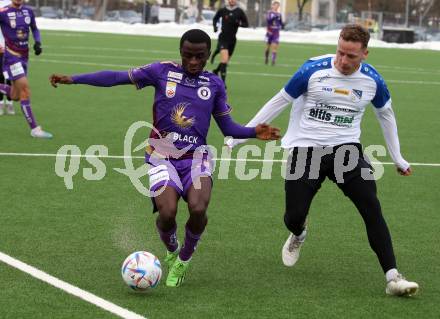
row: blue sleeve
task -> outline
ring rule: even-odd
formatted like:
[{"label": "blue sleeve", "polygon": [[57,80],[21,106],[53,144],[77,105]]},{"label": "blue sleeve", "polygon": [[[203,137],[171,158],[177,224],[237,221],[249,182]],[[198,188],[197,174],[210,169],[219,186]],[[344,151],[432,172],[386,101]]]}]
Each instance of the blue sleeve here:
[{"label": "blue sleeve", "polygon": [[381,108],[386,105],[386,104],[390,99],[390,94],[388,90],[387,86],[384,80],[380,77],[379,79],[376,79],[377,88],[376,89],[376,93],[372,101],[370,102],[377,108]]},{"label": "blue sleeve", "polygon": [[301,67],[293,76],[289,81],[284,88],[287,93],[293,98],[297,98],[306,92],[308,87],[308,82],[310,78],[311,74],[311,73],[307,71],[304,67]]}]

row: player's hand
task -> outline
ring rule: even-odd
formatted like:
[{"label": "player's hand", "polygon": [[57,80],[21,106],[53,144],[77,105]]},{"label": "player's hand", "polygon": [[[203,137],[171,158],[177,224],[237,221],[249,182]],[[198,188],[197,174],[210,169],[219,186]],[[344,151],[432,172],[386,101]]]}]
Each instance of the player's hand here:
[{"label": "player's hand", "polygon": [[401,169],[402,168],[397,168],[397,171],[400,175],[405,176],[410,176],[412,173],[411,167],[409,167],[405,170]]},{"label": "player's hand", "polygon": [[37,56],[41,54],[42,53],[42,49],[41,44],[40,42],[35,42],[33,47],[35,55]]},{"label": "player's hand", "polygon": [[4,47],[0,45],[0,54],[4,54],[5,50],[5,48]]},{"label": "player's hand", "polygon": [[52,86],[56,88],[58,87],[58,84],[73,84],[73,80],[71,76],[62,75],[58,74],[52,74],[49,78],[49,80]]},{"label": "player's hand", "polygon": [[280,130],[277,128],[267,125],[269,124],[262,123],[264,124],[258,124],[255,129],[256,131],[256,136],[258,139],[265,140],[278,140],[280,137]]}]

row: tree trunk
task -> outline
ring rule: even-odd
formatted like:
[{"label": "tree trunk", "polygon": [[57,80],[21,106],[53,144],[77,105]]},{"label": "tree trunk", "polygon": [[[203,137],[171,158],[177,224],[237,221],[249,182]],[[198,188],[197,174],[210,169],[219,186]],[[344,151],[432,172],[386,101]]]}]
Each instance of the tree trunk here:
[{"label": "tree trunk", "polygon": [[247,10],[246,14],[248,18],[249,24],[251,27],[255,27],[257,24],[257,14],[258,14],[255,10],[256,0],[248,0],[247,3]]},{"label": "tree trunk", "polygon": [[202,20],[202,13],[204,1],[202,0],[197,0],[197,4],[198,14],[196,21],[199,22]]},{"label": "tree trunk", "polygon": [[303,11],[305,4],[309,1],[307,0],[297,0],[298,16],[298,21],[302,21],[303,19]]},{"label": "tree trunk", "polygon": [[104,16],[105,17],[108,0],[95,0],[94,3],[95,9],[96,7],[95,12],[93,20],[100,21],[104,20]]}]

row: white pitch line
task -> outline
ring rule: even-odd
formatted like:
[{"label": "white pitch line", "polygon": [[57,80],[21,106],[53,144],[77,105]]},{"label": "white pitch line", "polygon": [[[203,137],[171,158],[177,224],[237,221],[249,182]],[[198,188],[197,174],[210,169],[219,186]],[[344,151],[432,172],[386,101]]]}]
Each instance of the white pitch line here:
[{"label": "white pitch line", "polygon": [[[104,155],[100,156],[94,155],[58,154],[40,153],[12,153],[0,152],[0,156],[21,157],[51,157],[64,156],[68,157],[91,158],[116,159],[145,159],[145,156],[135,156],[113,155]],[[280,162],[287,162],[286,160],[276,159],[266,159],[244,158],[213,158],[213,160],[218,161],[243,162],[272,162],[276,163]],[[420,163],[414,162],[409,165],[416,166],[423,166],[440,167],[440,163]],[[370,162],[373,164],[394,165],[394,162]]]},{"label": "white pitch line", "polygon": [[9,265],[38,279],[64,291],[70,294],[82,299],[118,316],[127,319],[146,319],[146,318],[126,309],[116,305],[97,296],[61,280],[25,263],[18,260],[4,253],[0,252],[0,261],[1,261]]}]

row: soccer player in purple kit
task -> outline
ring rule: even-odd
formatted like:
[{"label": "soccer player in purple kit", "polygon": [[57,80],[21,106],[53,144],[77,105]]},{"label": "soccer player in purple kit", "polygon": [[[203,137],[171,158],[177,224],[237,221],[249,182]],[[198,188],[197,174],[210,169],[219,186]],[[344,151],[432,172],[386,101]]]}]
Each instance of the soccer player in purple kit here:
[{"label": "soccer player in purple kit", "polygon": [[277,55],[277,51],[279,44],[279,36],[280,30],[284,27],[281,14],[278,11],[280,6],[280,2],[274,1],[271,6],[271,10],[267,13],[266,18],[267,26],[266,41],[265,60],[265,64],[269,64],[269,56],[271,50],[272,54],[271,64],[275,65]]},{"label": "soccer player in purple kit", "polygon": [[[159,213],[156,224],[160,237],[167,249],[165,261],[169,268],[166,286],[179,287],[184,281],[192,255],[207,223],[207,212],[212,186],[212,167],[209,154],[206,150],[206,139],[212,115],[225,136],[255,137],[264,140],[279,139],[279,130],[264,124],[246,128],[235,123],[229,115],[231,109],[226,103],[226,94],[223,82],[216,75],[203,70],[210,55],[211,39],[203,30],[192,29],[182,35],[180,42],[181,65],[171,62],[158,62],[121,72],[109,71],[70,76],[55,74],[51,75],[50,82],[55,88],[59,84],[85,84],[104,87],[128,84],[133,84],[139,89],[149,86],[155,87],[155,98],[153,108],[154,129],[151,133],[146,154],[146,162],[152,167],[148,173],[150,177],[150,191],[155,193],[153,200],[155,208]],[[176,232],[177,228],[176,219],[177,207],[180,196],[188,203],[189,217],[185,227],[185,236],[183,245],[178,244]]]},{"label": "soccer player in purple kit", "polygon": [[36,55],[40,55],[42,53],[40,33],[36,25],[35,16],[32,10],[28,7],[23,5],[24,0],[12,0],[12,4],[0,9],[0,24],[1,30],[5,39],[5,50],[3,58],[3,73],[7,79],[11,80],[12,86],[5,84],[0,84],[0,92],[6,95],[15,101],[20,101],[22,111],[31,129],[31,136],[38,138],[52,138],[52,134],[44,131],[37,124],[31,108],[30,97],[30,90],[27,75],[29,48],[29,33],[32,32],[35,42],[33,48]]}]

